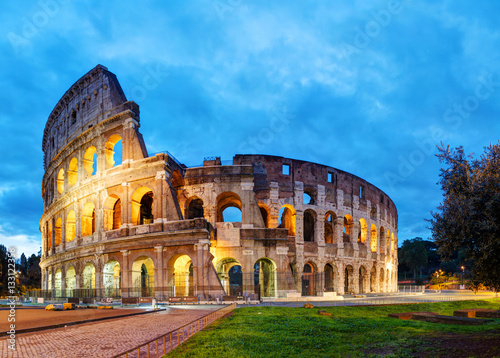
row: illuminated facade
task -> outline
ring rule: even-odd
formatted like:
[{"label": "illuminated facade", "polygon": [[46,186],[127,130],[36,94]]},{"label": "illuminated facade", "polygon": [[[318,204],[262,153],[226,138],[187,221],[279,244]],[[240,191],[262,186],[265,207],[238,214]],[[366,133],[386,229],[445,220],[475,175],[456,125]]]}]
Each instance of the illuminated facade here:
[{"label": "illuminated facade", "polygon": [[397,290],[397,210],[390,198],[380,190],[359,177],[331,167],[282,157],[259,155],[235,155],[231,165],[222,165],[219,158],[205,160],[203,166],[188,168],[167,152],[149,156],[140,131],[139,106],[127,100],[115,76],[103,66],[97,66],[75,83],[63,96],[50,115],[44,131],[43,144],[45,173],[42,185],[44,211],[40,223],[42,238],[42,289],[62,297],[98,297],[155,296],[161,300],[171,296],[196,296],[206,299],[224,296],[257,296],[272,299],[297,299],[301,296],[313,296],[331,299],[346,293],[377,292],[393,292]]}]

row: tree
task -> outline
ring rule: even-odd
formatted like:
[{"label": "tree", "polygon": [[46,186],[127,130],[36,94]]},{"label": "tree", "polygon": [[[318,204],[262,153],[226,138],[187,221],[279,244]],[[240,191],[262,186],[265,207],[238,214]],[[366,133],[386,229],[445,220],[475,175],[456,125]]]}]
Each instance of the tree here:
[{"label": "tree", "polygon": [[416,277],[416,270],[420,269],[428,264],[428,259],[426,247],[422,238],[418,237],[410,240],[405,240],[402,245],[398,252],[398,262],[403,265],[407,267],[410,271],[414,271],[414,277]]},{"label": "tree", "polygon": [[432,212],[431,227],[433,238],[439,247],[439,252],[444,259],[452,259],[460,250],[464,260],[472,275],[473,280],[493,288],[496,292],[500,291],[500,141],[499,144],[487,146],[479,159],[474,159],[472,155],[466,156],[462,147],[451,149],[443,144],[438,148],[439,152],[437,156],[444,167],[440,171],[440,183],[443,193],[443,201],[438,207],[436,212]]},{"label": "tree", "polygon": [[20,259],[20,270],[23,275],[26,275],[27,271],[27,261],[26,257],[24,253],[22,253]]}]

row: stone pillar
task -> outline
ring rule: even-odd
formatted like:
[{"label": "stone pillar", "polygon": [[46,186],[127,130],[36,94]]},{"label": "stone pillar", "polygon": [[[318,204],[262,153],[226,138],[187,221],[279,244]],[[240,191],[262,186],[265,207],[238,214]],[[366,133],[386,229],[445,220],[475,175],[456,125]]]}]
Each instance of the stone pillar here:
[{"label": "stone pillar", "polygon": [[325,243],[325,213],[321,211],[322,212],[317,212],[317,215],[315,225],[315,242],[317,242],[322,247]]},{"label": "stone pillar", "polygon": [[122,270],[121,281],[122,295],[128,298],[131,287],[130,282],[131,278],[129,259],[129,251],[127,250],[119,250],[122,254],[122,263],[121,272]]},{"label": "stone pillar", "polygon": [[303,245],[304,239],[304,229],[303,231],[304,223],[304,215],[303,211],[296,210],[296,216],[295,214],[296,222],[296,243],[302,243]]},{"label": "stone pillar", "polygon": [[51,237],[50,239],[52,244],[51,249],[51,254],[54,254],[55,252],[56,247],[55,246],[55,239],[56,233],[55,222],[55,218],[53,217],[49,220],[51,220],[52,230]]},{"label": "stone pillar", "polygon": [[[333,232],[334,238],[334,243],[336,243],[338,249],[343,249],[344,245],[343,238],[343,218],[336,218],[334,222],[334,234]],[[342,255],[338,254],[338,256],[343,256],[343,253]]]},{"label": "stone pillar", "polygon": [[[254,185],[253,181],[247,181],[241,182],[242,198],[241,197],[242,204],[242,228],[264,227],[262,216],[260,214],[260,210],[256,201],[254,198],[254,193],[253,191]],[[258,216],[255,214],[258,212]]]},{"label": "stone pillar", "polygon": [[345,267],[344,265],[339,263],[338,269],[337,282],[337,286],[336,284],[337,290],[336,292],[340,295],[344,295],[345,293]]},{"label": "stone pillar", "polygon": [[67,219],[66,211],[64,208],[62,211],[62,215],[61,219],[62,223],[61,232],[61,246],[63,251],[67,250],[66,249],[66,243]]},{"label": "stone pillar", "polygon": [[155,289],[155,296],[160,299],[164,298],[163,297],[163,288],[165,287],[164,283],[163,274],[164,276],[163,259],[163,246],[155,246],[154,248],[155,252],[157,267],[155,271],[155,286],[160,289],[157,292]]}]

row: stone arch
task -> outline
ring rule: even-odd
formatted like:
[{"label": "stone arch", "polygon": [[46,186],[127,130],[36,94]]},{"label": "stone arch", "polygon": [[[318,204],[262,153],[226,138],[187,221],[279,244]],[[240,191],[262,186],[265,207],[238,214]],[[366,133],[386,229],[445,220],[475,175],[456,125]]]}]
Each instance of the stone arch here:
[{"label": "stone arch", "polygon": [[190,255],[183,253],[178,253],[169,258],[167,264],[167,268],[169,280],[169,286],[171,290],[170,294],[173,296],[193,296],[195,293],[194,288],[194,269],[193,262]]},{"label": "stone arch", "polygon": [[121,226],[121,210],[122,212],[121,204],[121,200],[116,194],[112,194],[106,198],[103,204],[103,225],[105,231],[119,229]]},{"label": "stone arch", "polygon": [[122,158],[115,158],[115,146],[120,142],[121,144],[122,139],[120,135],[116,134],[112,134],[107,140],[105,144],[105,155],[106,169],[108,169],[114,167],[117,161],[120,165],[122,161]]},{"label": "stone arch", "polygon": [[132,225],[138,225],[149,224],[153,222],[154,218],[153,213],[153,206],[154,196],[153,191],[149,188],[144,186],[137,189],[132,196]]},{"label": "stone arch", "polygon": [[175,169],[172,173],[172,185],[175,189],[179,189],[180,187],[184,186],[184,181],[183,177],[181,173],[178,169]]},{"label": "stone arch", "polygon": [[360,229],[358,235],[358,243],[365,245],[366,245],[367,237],[367,224],[365,219],[364,218],[360,218],[359,221]]},{"label": "stone arch", "polygon": [[254,283],[255,287],[259,289],[260,297],[276,297],[277,291],[277,278],[276,265],[274,261],[267,257],[257,259],[254,265]]},{"label": "stone arch", "polygon": [[307,261],[304,265],[302,273],[302,296],[314,296],[316,291],[316,282],[315,278],[317,270],[316,266],[312,261]]},{"label": "stone arch", "polygon": [[202,218],[204,217],[204,203],[202,199],[196,196],[189,198],[187,202],[186,203],[185,218],[187,219]]},{"label": "stone arch", "polygon": [[64,190],[64,170],[65,169],[61,168],[58,173],[57,180],[56,179],[57,185],[57,190],[59,194],[62,194]]},{"label": "stone arch", "polygon": [[348,214],[347,213],[344,217],[343,226],[343,242],[348,243],[351,241],[352,230],[353,226],[353,217]]},{"label": "stone arch", "polygon": [[325,243],[330,244],[336,244],[335,229],[335,222],[337,218],[335,213],[333,211],[329,211],[325,214],[324,227],[324,239]]},{"label": "stone arch", "polygon": [[262,203],[258,203],[260,212],[263,219],[265,229],[266,228],[270,228],[270,210],[268,206]]},{"label": "stone arch", "polygon": [[93,203],[91,202],[87,202],[84,206],[82,210],[81,225],[81,235],[83,236],[87,236],[92,235],[95,231],[95,207]]},{"label": "stone arch", "polygon": [[282,206],[279,212],[279,228],[284,228],[288,229],[288,235],[291,236],[295,236],[296,234],[296,212],[292,205],[286,204]]},{"label": "stone arch", "polygon": [[86,173],[87,178],[91,177],[91,176],[95,175],[96,171],[97,151],[96,147],[92,146],[89,146],[85,152],[84,157],[84,161],[83,165]]},{"label": "stone arch", "polygon": [[354,292],[354,281],[353,283],[354,277],[354,269],[352,265],[346,265],[344,271],[344,292],[347,294],[351,292]]},{"label": "stone arch", "polygon": [[73,297],[73,290],[76,289],[76,272],[75,268],[71,264],[66,270],[65,278],[66,282],[66,296],[69,297]]},{"label": "stone arch", "polygon": [[60,268],[57,268],[56,272],[55,270],[54,285],[54,291],[55,289],[54,296],[57,297],[61,297],[62,295],[62,272]]},{"label": "stone arch", "polygon": [[55,223],[55,245],[56,247],[60,245],[62,241],[62,221],[61,217],[58,217]]},{"label": "stone arch", "polygon": [[242,203],[240,197],[236,193],[232,192],[224,192],[217,197],[217,222],[224,222],[224,218],[223,213],[227,208],[233,207],[237,209],[242,213]]},{"label": "stone arch", "polygon": [[392,291],[391,284],[391,277],[390,270],[388,269],[386,269],[386,288],[387,292],[391,292]]},{"label": "stone arch", "polygon": [[120,297],[121,279],[121,270],[120,265],[117,260],[112,259],[107,261],[103,268],[103,283],[104,293],[106,297]]},{"label": "stone arch", "polygon": [[70,210],[68,213],[66,220],[66,242],[70,242],[74,240],[76,236],[76,216],[74,210]]},{"label": "stone arch", "polygon": [[377,233],[377,229],[375,224],[373,224],[371,225],[370,236],[370,244],[371,252],[377,252],[377,237],[378,237]]},{"label": "stone arch", "polygon": [[72,187],[73,186],[77,183],[78,175],[78,161],[76,157],[73,157],[70,161],[68,168],[68,174],[67,172],[68,180],[68,187]]},{"label": "stone arch", "polygon": [[395,238],[394,233],[391,233],[391,237],[390,252],[392,253],[394,252]]},{"label": "stone arch", "polygon": [[145,255],[141,255],[134,260],[132,266],[132,284],[133,292],[136,296],[143,297],[154,297],[155,279],[155,268],[153,260],[149,256]]},{"label": "stone arch", "polygon": [[385,249],[387,253],[390,252],[390,242],[391,234],[390,230],[387,230],[386,234],[386,238],[385,243],[386,244]]},{"label": "stone arch", "polygon": [[[93,290],[96,288],[96,284],[95,273],[96,272],[94,264],[91,262],[86,262],[82,270],[82,281],[81,288],[87,290]],[[92,293],[88,292],[84,295],[87,296],[92,297],[93,295]]]},{"label": "stone arch", "polygon": [[327,263],[324,268],[324,291],[327,292],[334,292],[335,290],[335,271],[333,267],[330,263]]},{"label": "stone arch", "polygon": [[243,281],[242,268],[241,263],[237,260],[231,257],[226,257],[219,260],[215,266],[216,267],[216,271],[222,286],[226,294],[233,296],[242,295],[243,291]]},{"label": "stone arch", "polygon": [[307,242],[315,242],[316,230],[315,228],[316,224],[317,215],[315,211],[311,209],[308,209],[304,211],[303,229],[304,241]]},{"label": "stone arch", "polygon": [[308,205],[316,205],[317,201],[317,192],[314,188],[310,187],[306,187],[304,190],[303,195],[303,204]]}]

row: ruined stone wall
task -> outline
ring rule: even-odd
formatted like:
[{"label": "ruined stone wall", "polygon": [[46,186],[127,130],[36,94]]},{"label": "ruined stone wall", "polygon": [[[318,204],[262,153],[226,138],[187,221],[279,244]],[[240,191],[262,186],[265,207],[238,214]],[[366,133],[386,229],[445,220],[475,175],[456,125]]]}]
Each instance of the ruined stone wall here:
[{"label": "ruined stone wall", "polygon": [[[42,289],[57,290],[61,296],[90,291],[95,296],[110,295],[118,290],[120,295],[154,295],[161,298],[174,295],[195,295],[202,297],[229,295],[256,294],[262,297],[281,298],[311,295],[330,298],[350,292],[392,292],[397,290],[397,210],[391,199],[379,189],[359,177],[332,167],[282,157],[258,155],[235,155],[232,165],[221,165],[220,158],[205,161],[202,167],[187,168],[166,152],[149,156],[141,134],[138,104],[127,101],[115,76],[102,66],[97,66],[73,85],[63,96],[50,115],[44,133],[45,174],[41,185],[45,209],[40,221],[42,237]],[[224,214],[231,208],[241,212],[241,220],[228,220]],[[122,141],[122,161],[115,157],[115,146]],[[304,193],[310,196],[310,202],[304,202]]]}]

